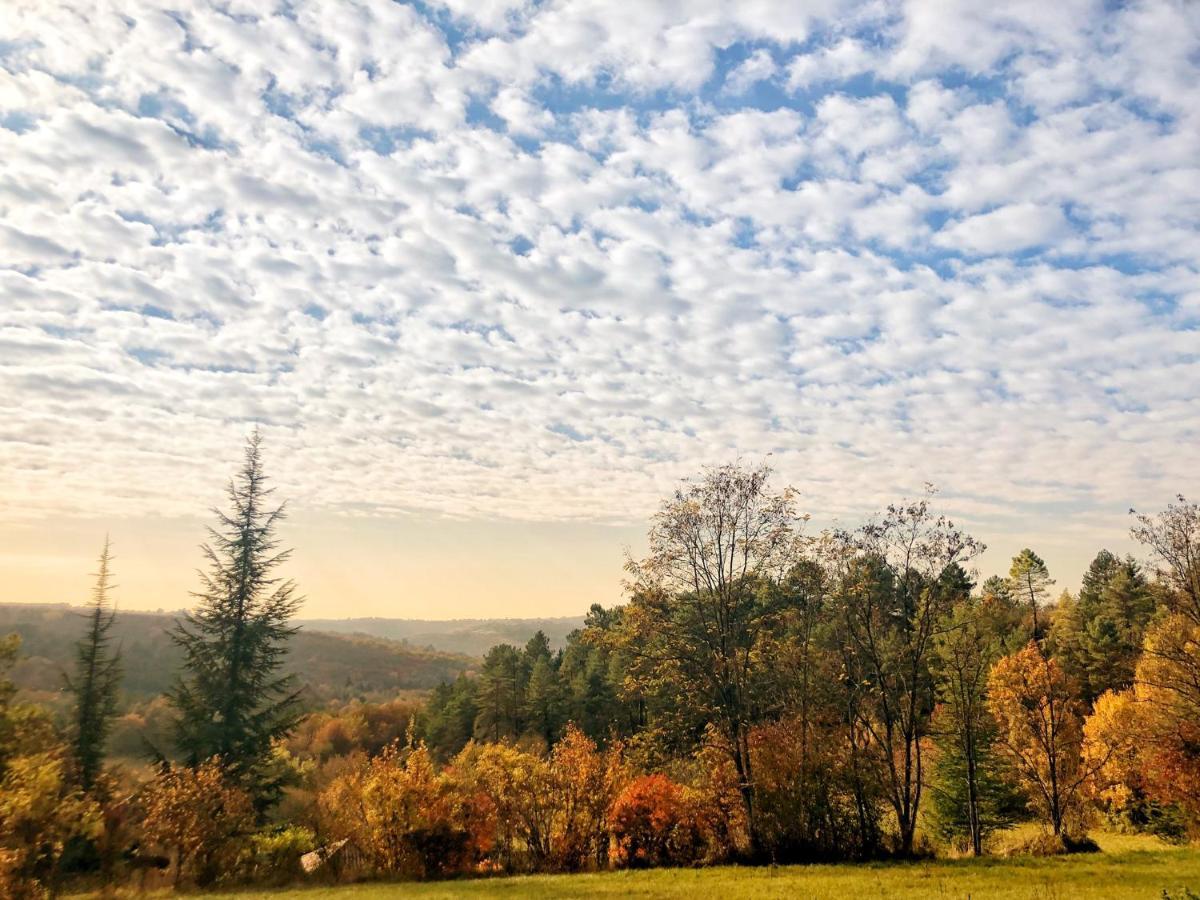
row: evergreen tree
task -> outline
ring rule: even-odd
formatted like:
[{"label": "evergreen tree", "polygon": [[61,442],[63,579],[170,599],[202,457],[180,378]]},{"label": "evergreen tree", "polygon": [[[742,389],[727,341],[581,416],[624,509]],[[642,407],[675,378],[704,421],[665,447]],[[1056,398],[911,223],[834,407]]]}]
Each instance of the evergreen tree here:
[{"label": "evergreen tree", "polygon": [[933,825],[943,840],[965,840],[976,857],[982,853],[983,842],[989,832],[1011,823],[1020,809],[1019,798],[997,771],[1001,763],[992,749],[996,729],[986,705],[987,674],[1001,653],[1007,622],[994,600],[969,598],[957,603],[945,620],[935,642],[939,679],[938,697],[941,702],[934,717],[934,730],[937,749],[931,785]]},{"label": "evergreen tree", "polygon": [[1154,602],[1150,587],[1139,565],[1131,557],[1123,561],[1107,551],[1101,551],[1093,561],[1084,577],[1078,598],[1062,604],[1061,612],[1056,614],[1052,633],[1054,653],[1065,672],[1079,684],[1082,698],[1091,703],[1107,690],[1121,690],[1131,684],[1145,629],[1154,611]]},{"label": "evergreen tree", "polygon": [[87,633],[77,644],[74,678],[67,678],[68,689],[74,697],[72,746],[81,787],[86,791],[92,791],[103,764],[107,740],[116,711],[118,689],[122,673],[120,650],[112,647],[112,630],[117,614],[109,600],[109,593],[115,586],[110,583],[110,543],[107,536],[100,558],[87,619]]},{"label": "evergreen tree", "polygon": [[474,731],[476,739],[495,741],[508,737],[518,737],[523,729],[522,711],[524,706],[525,682],[522,672],[522,657],[512,645],[501,644],[493,647],[486,656],[481,670],[476,694],[477,714]]},{"label": "evergreen tree", "polygon": [[547,655],[538,657],[533,667],[526,694],[526,718],[529,728],[543,739],[548,746],[552,746],[558,739],[565,723],[565,691],[558,671],[551,663],[551,658]]},{"label": "evergreen tree", "polygon": [[298,630],[289,623],[300,605],[293,582],[272,574],[290,556],[290,550],[281,550],[274,531],[284,515],[284,505],[272,506],[262,465],[260,435],[256,429],[246,444],[243,466],[228,487],[229,512],[215,511],[219,526],[209,529],[210,541],[201,547],[209,569],[201,573],[202,589],[194,594],[199,604],[173,629],[172,638],[182,651],[184,670],[170,696],[177,710],[176,741],[187,762],[194,767],[215,755],[229,774],[242,782],[262,808],[278,797],[279,779],[268,771],[273,741],[290,731],[299,718],[299,692],[292,677],[281,674],[288,638]]},{"label": "evergreen tree", "polygon": [[1039,618],[1039,607],[1045,603],[1049,588],[1054,583],[1042,558],[1029,548],[1025,548],[1013,558],[1010,570],[1010,579],[1015,595],[1028,604],[1032,615],[1032,629],[1034,640],[1041,640],[1047,623]]}]

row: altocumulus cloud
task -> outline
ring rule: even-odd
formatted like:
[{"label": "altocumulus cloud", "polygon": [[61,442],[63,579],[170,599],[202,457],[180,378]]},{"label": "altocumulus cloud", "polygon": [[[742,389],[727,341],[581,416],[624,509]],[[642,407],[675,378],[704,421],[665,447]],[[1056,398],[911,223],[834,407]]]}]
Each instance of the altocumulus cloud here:
[{"label": "altocumulus cloud", "polygon": [[721,2],[556,2],[120,3],[9,1],[0,6],[0,500],[6,516],[189,513],[206,506],[239,438],[254,421],[267,429],[279,482],[299,504],[334,511],[624,521],[640,519],[667,483],[706,462],[767,455],[823,514],[847,516],[934,479],[968,520],[1016,523],[1033,512],[1066,531],[1194,484],[1200,385],[1200,5],[1183,3]]}]

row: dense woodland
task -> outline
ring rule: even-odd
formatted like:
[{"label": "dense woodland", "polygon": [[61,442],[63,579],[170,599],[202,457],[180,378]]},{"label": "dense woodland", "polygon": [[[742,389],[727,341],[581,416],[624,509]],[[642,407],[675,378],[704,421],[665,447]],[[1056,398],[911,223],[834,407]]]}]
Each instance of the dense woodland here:
[{"label": "dense woodland", "polygon": [[280,573],[289,553],[279,541],[284,508],[272,499],[255,434],[209,539],[194,605],[171,631],[173,681],[156,708],[162,722],[139,767],[113,758],[122,691],[143,662],[118,640],[107,545],[66,684],[69,705],[57,715],[16,695],[9,673],[23,652],[17,635],[0,641],[0,895],[50,895],[67,885],[279,883],[305,878],[421,878],[634,866],[848,860],[991,852],[995,834],[1020,821],[1043,826],[1027,852],[1071,852],[1094,848],[1087,833],[1097,827],[1145,830],[1179,842],[1200,838],[1200,506],[1181,497],[1159,512],[1130,518],[1139,558],[1097,552],[1077,595],[1062,593],[1036,551],[1022,550],[1005,573],[981,579],[973,566],[984,545],[935,511],[933,494],[889,507],[857,529],[811,533],[793,490],[774,486],[765,467],[720,466],[705,471],[666,498],[650,524],[647,556],[627,561],[626,602],[609,609],[596,606],[559,649],[540,631],[522,646],[497,644],[474,672],[443,682],[424,700],[399,697],[345,705],[313,704],[295,677],[297,591]]}]

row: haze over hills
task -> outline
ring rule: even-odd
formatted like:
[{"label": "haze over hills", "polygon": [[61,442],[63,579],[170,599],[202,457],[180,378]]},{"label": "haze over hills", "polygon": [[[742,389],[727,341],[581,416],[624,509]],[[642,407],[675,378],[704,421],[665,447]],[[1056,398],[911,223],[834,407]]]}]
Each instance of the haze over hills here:
[{"label": "haze over hills", "polygon": [[[291,642],[284,670],[297,675],[315,701],[341,701],[353,699],[385,700],[405,691],[429,689],[472,668],[477,660],[468,655],[421,647],[362,632],[334,634],[317,629],[312,623],[298,623],[302,627]],[[72,663],[75,643],[83,632],[82,608],[61,604],[0,604],[0,636],[14,632],[22,636],[21,658],[13,672],[14,681],[24,690],[45,695],[57,694],[63,686],[62,674]],[[120,611],[112,634],[122,648],[124,676],[121,690],[125,702],[135,702],[156,696],[169,689],[179,668],[180,654],[168,634],[179,613]]]},{"label": "haze over hills", "polygon": [[583,627],[583,615],[567,617],[426,620],[372,617],[339,619],[308,619],[299,621],[306,628],[327,632],[359,634],[405,642],[411,645],[448,653],[457,653],[480,657],[496,644],[505,643],[521,646],[539,630],[546,634],[552,649],[562,647],[571,631]]}]

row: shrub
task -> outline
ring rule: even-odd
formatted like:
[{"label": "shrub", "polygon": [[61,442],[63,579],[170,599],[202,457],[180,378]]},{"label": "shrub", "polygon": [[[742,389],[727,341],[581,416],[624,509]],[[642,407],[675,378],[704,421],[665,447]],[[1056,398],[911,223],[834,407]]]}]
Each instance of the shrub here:
[{"label": "shrub", "polygon": [[139,799],[144,813],[144,833],[147,841],[174,858],[175,885],[189,879],[200,885],[207,885],[234,871],[254,821],[254,812],[250,795],[226,778],[215,758],[194,768],[182,766],[164,766],[153,781],[144,788]]},{"label": "shrub", "polygon": [[358,769],[340,777],[319,796],[318,805],[324,836],[333,840],[349,839],[377,873],[421,879],[458,873],[471,866],[481,853],[472,825],[478,822],[480,811],[469,796],[464,796],[451,778],[436,772],[427,750],[423,745],[409,748],[390,747]]},{"label": "shrub", "polygon": [[617,862],[622,865],[636,867],[691,864],[702,857],[704,844],[702,832],[682,786],[661,773],[634,778],[616,798],[609,813],[609,825],[617,848]]},{"label": "shrub", "polygon": [[68,777],[68,768],[60,753],[43,753],[11,758],[0,782],[0,896],[15,898],[38,897],[53,891],[64,851],[75,838],[90,840],[99,837],[102,830],[100,810],[97,804],[74,787]]},{"label": "shrub", "polygon": [[286,884],[300,873],[300,857],[315,849],[315,835],[310,829],[293,825],[288,825],[266,832],[256,833],[249,838],[252,864],[252,875],[255,880],[275,884]]}]

